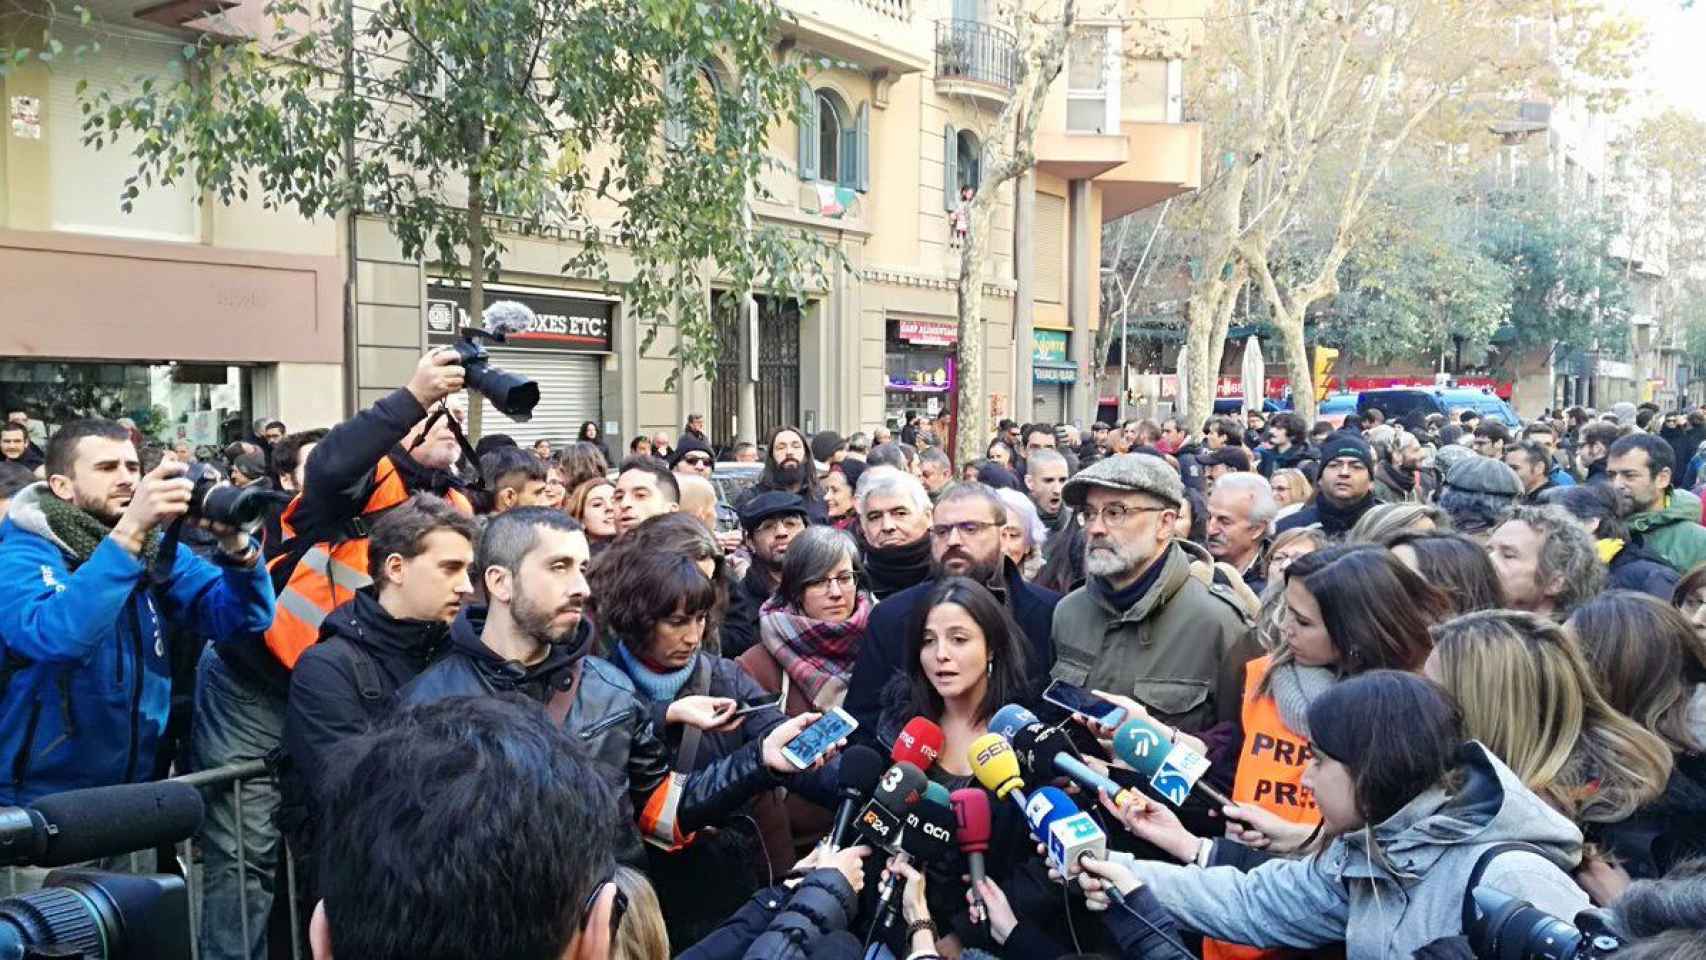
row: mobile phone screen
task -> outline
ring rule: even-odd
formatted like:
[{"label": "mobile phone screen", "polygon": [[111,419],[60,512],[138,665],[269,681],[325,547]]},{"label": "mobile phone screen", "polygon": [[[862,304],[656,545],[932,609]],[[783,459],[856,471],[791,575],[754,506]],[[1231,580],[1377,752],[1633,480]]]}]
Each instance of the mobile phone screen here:
[{"label": "mobile phone screen", "polygon": [[1060,680],[1054,680],[1042,695],[1044,700],[1069,711],[1088,717],[1105,726],[1115,726],[1124,719],[1125,710],[1115,704],[1096,696],[1083,688]]},{"label": "mobile phone screen", "polygon": [[784,748],[784,755],[801,770],[809,766],[857,727],[857,723],[847,714],[840,710],[834,710],[825,714],[787,744]]},{"label": "mobile phone screen", "polygon": [[779,698],[740,703],[732,716],[743,716],[767,708],[781,709],[781,700]]}]

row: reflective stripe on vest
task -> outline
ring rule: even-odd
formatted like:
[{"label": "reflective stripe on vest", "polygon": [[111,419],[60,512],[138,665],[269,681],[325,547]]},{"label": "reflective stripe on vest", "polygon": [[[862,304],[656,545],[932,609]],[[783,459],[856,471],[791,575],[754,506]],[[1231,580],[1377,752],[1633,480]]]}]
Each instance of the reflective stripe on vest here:
[{"label": "reflective stripe on vest", "polygon": [[[264,640],[275,658],[287,668],[292,668],[303,652],[317,640],[322,622],[338,606],[352,599],[355,591],[371,584],[368,569],[368,539],[364,537],[339,542],[321,541],[302,554],[283,589],[278,592],[275,619]],[[364,518],[403,503],[411,494],[389,456],[381,459],[374,472],[374,488],[361,512]],[[289,540],[297,535],[291,520],[300,504],[300,496],[287,507],[280,520],[282,539]],[[451,490],[445,498],[460,511],[472,515],[472,503],[458,491]],[[286,557],[278,557],[272,563],[283,563]]]},{"label": "reflective stripe on vest", "polygon": [[[1298,823],[1317,824],[1321,817],[1310,792],[1300,783],[1311,754],[1306,739],[1286,728],[1273,696],[1256,693],[1271,664],[1271,657],[1263,656],[1247,663],[1241,718],[1245,738],[1238,760],[1232,794],[1233,801],[1257,805],[1287,820]],[[1204,938],[1204,960],[1266,960],[1301,955],[1287,950],[1268,950]]]}]

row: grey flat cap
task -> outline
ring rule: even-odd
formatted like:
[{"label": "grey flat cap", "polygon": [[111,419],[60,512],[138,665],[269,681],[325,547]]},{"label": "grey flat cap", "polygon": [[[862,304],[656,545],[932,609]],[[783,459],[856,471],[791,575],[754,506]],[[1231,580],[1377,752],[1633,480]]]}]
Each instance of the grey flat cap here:
[{"label": "grey flat cap", "polygon": [[1515,497],[1523,494],[1523,486],[1514,471],[1501,461],[1480,455],[1476,455],[1452,466],[1446,476],[1447,485],[1466,492]]},{"label": "grey flat cap", "polygon": [[1062,492],[1063,500],[1070,506],[1083,507],[1090,487],[1100,487],[1120,491],[1148,493],[1177,508],[1184,500],[1184,488],[1178,472],[1164,460],[1153,455],[1128,453],[1107,457],[1082,470],[1067,481]]},{"label": "grey flat cap", "polygon": [[1442,476],[1449,476],[1450,470],[1460,463],[1471,458],[1478,456],[1470,447],[1455,443],[1445,445],[1439,448],[1434,457],[1435,464]]}]

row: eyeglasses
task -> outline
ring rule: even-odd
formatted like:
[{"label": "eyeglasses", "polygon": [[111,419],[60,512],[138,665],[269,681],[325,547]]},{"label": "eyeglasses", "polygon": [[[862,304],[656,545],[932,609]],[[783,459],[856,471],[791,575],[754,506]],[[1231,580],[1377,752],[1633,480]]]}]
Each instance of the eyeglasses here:
[{"label": "eyeglasses", "polygon": [[804,585],[804,589],[809,591],[814,590],[825,591],[832,584],[838,587],[841,591],[846,592],[853,590],[858,582],[854,573],[849,572],[844,574],[807,581]]},{"label": "eyeglasses", "polygon": [[1101,510],[1086,506],[1079,511],[1078,518],[1085,527],[1100,519],[1109,527],[1118,527],[1133,519],[1138,514],[1171,510],[1176,508],[1159,506],[1133,506],[1114,502]]},{"label": "eyeglasses", "polygon": [[682,458],[683,462],[693,466],[709,466],[712,462],[709,457],[697,455],[687,455]]},{"label": "eyeglasses", "polygon": [[616,944],[618,937],[619,927],[630,905],[627,895],[616,882],[613,876],[595,886],[582,906],[580,925],[581,932],[585,932],[599,897],[606,886],[614,887],[614,897],[610,914],[609,943]]},{"label": "eyeglasses", "polygon": [[968,521],[953,523],[932,525],[929,529],[930,535],[937,539],[946,539],[957,530],[963,538],[970,538],[1000,524],[987,521]]}]

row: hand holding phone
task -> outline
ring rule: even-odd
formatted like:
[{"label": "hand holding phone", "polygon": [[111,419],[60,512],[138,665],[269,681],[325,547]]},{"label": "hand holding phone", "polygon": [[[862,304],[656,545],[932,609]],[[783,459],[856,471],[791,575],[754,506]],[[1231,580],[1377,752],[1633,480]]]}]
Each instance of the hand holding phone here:
[{"label": "hand holding phone", "polygon": [[674,700],[666,710],[666,722],[689,724],[707,732],[731,729],[741,721],[736,711],[738,703],[732,698],[691,695]]},{"label": "hand holding phone", "polygon": [[733,716],[742,717],[748,714],[769,708],[774,708],[782,711],[783,705],[780,696],[773,698],[740,703],[734,711]]},{"label": "hand holding phone", "polygon": [[1104,727],[1117,728],[1125,719],[1128,711],[1123,707],[1084,688],[1062,680],[1053,680],[1043,694],[1043,700]]},{"label": "hand holding phone", "polygon": [[[779,750],[780,756],[797,771],[804,771],[840,745],[850,733],[858,727],[857,721],[842,708],[834,708],[822,714],[802,714],[772,732],[771,737],[782,735],[786,738]],[[768,738],[764,746],[768,763],[771,745]]]}]

